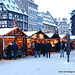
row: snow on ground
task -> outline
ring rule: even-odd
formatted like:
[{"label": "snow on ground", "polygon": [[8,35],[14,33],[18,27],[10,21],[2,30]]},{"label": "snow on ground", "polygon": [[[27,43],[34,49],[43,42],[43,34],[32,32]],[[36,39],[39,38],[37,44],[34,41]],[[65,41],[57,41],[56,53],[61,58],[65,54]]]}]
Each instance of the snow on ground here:
[{"label": "snow on ground", "polygon": [[75,75],[75,51],[72,51],[70,55],[70,61],[71,62],[67,63],[67,57],[65,52],[65,57],[64,58],[60,58],[60,54],[58,53],[51,54],[51,58],[47,58],[42,56],[42,54],[40,58],[38,56],[37,58],[31,57],[21,58],[17,58],[17,60],[1,60],[0,63],[0,75]]}]

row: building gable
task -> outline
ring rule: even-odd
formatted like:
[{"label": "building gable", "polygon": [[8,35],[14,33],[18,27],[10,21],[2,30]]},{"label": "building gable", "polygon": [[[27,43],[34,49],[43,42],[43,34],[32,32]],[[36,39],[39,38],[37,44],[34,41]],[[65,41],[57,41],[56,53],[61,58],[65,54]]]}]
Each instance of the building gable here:
[{"label": "building gable", "polygon": [[15,29],[14,29],[3,36],[22,36],[26,37],[27,36],[21,29],[17,28]]}]

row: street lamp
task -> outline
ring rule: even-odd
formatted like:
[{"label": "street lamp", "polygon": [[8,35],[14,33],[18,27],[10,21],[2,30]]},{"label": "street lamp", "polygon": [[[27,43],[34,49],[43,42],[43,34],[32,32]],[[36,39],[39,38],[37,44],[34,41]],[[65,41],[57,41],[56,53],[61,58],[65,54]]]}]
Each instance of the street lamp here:
[{"label": "street lamp", "polygon": [[69,62],[69,58],[70,52],[70,33],[68,29],[67,38],[67,62]]}]

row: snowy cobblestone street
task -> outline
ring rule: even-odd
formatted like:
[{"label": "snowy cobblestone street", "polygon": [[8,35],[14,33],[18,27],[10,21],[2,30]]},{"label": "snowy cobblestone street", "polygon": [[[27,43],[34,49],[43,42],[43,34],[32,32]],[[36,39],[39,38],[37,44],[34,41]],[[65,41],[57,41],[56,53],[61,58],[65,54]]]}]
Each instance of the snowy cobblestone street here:
[{"label": "snowy cobblestone street", "polygon": [[17,60],[0,60],[0,75],[75,75],[75,51],[71,51],[70,56],[70,61],[71,62],[67,63],[67,57],[65,52],[65,57],[64,58],[60,58],[60,54],[58,53],[51,54],[51,58],[47,58],[42,56],[42,54],[40,58],[36,57],[38,58],[31,57],[21,58],[17,58]]}]

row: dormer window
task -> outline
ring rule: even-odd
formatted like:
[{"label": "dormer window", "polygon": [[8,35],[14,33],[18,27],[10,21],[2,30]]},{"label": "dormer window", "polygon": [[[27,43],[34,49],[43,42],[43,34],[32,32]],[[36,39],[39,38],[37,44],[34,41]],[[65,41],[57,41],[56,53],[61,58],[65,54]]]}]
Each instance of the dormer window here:
[{"label": "dormer window", "polygon": [[19,8],[16,7],[16,8],[19,12]]},{"label": "dormer window", "polygon": [[8,9],[9,7],[9,5],[7,4]]},{"label": "dormer window", "polygon": [[15,4],[14,0],[13,2],[12,0],[13,4]]},{"label": "dormer window", "polygon": [[12,6],[13,9],[16,9],[14,8],[16,7]]},{"label": "dormer window", "polygon": [[9,2],[10,4],[10,0],[8,0]]}]

